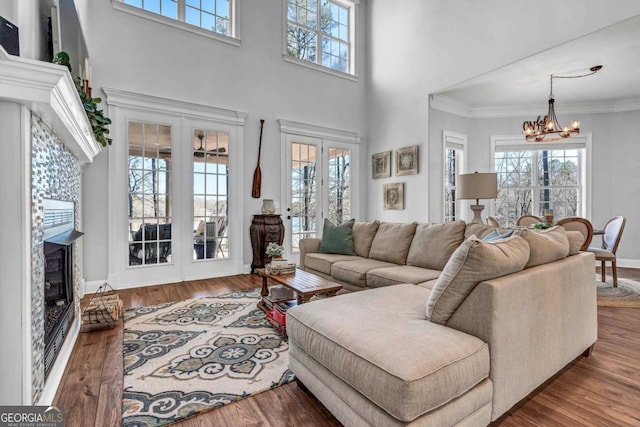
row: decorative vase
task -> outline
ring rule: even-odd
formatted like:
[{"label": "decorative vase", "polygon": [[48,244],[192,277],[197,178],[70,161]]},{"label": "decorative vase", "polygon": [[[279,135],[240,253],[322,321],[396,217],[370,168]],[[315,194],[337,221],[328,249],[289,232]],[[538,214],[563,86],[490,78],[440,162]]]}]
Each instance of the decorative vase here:
[{"label": "decorative vase", "polygon": [[262,214],[269,215],[274,214],[275,212],[275,205],[273,200],[271,199],[263,199],[262,209],[261,210]]}]

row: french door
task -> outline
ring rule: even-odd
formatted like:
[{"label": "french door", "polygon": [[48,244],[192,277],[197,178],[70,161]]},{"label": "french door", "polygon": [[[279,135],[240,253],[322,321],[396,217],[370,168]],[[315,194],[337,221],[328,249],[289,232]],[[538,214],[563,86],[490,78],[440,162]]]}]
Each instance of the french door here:
[{"label": "french door", "polygon": [[114,136],[120,142],[110,150],[110,208],[109,270],[109,282],[118,287],[126,287],[175,282],[241,273],[243,268],[242,229],[242,202],[235,195],[240,193],[242,171],[238,163],[242,158],[241,145],[243,117],[235,122],[224,116],[219,121],[196,118],[176,114],[173,110],[151,112],[124,108],[113,108]]},{"label": "french door", "polygon": [[358,216],[358,200],[354,197],[357,193],[357,182],[354,178],[354,171],[358,171],[358,148],[357,144],[325,138],[292,134],[284,134],[285,165],[283,182],[285,182],[283,214],[285,225],[285,247],[288,259],[299,263],[299,243],[301,239],[321,236],[324,218],[328,219],[336,225]]}]

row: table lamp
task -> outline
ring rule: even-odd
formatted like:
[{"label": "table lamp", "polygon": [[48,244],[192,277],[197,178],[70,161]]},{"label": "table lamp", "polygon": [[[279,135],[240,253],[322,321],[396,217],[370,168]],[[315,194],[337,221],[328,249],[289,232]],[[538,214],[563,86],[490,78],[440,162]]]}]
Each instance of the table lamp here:
[{"label": "table lamp", "polygon": [[476,173],[462,174],[459,175],[459,182],[458,199],[476,199],[476,204],[471,206],[471,209],[474,213],[474,217],[470,223],[478,223],[483,224],[481,217],[481,213],[485,206],[479,204],[479,199],[495,199],[497,196],[497,173]]}]

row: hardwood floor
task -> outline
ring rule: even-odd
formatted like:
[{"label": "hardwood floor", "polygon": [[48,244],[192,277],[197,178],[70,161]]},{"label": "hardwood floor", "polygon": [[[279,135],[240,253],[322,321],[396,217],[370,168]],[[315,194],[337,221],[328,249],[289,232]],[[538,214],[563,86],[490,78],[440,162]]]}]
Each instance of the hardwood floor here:
[{"label": "hardwood floor", "polygon": [[[580,357],[496,421],[491,426],[640,426],[640,309],[598,307],[599,339],[593,352],[589,358]],[[121,426],[122,380],[122,323],[114,329],[80,334],[53,404],[63,407],[67,427],[86,426]],[[175,425],[183,427],[226,426],[337,426],[341,425],[314,397],[301,389],[294,382],[188,419]],[[165,302],[225,294],[229,292],[260,287],[262,282],[257,275],[239,275],[229,277],[140,288],[118,291],[126,308],[138,307]],[[619,269],[619,276],[640,281],[640,269]]]}]

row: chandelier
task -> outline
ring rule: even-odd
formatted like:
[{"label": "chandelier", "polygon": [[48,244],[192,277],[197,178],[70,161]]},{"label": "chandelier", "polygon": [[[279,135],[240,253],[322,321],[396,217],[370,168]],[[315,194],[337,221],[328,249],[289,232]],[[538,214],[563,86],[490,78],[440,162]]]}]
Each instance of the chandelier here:
[{"label": "chandelier", "polygon": [[575,119],[571,121],[571,126],[561,126],[556,116],[554,107],[553,82],[553,78],[579,78],[591,75],[602,69],[602,65],[598,65],[590,68],[590,72],[582,75],[568,76],[558,76],[550,75],[550,92],[548,104],[548,114],[542,118],[539,115],[535,121],[527,121],[523,122],[523,131],[527,142],[538,142],[545,141],[549,142],[574,137],[578,135],[580,131],[580,122]]}]

